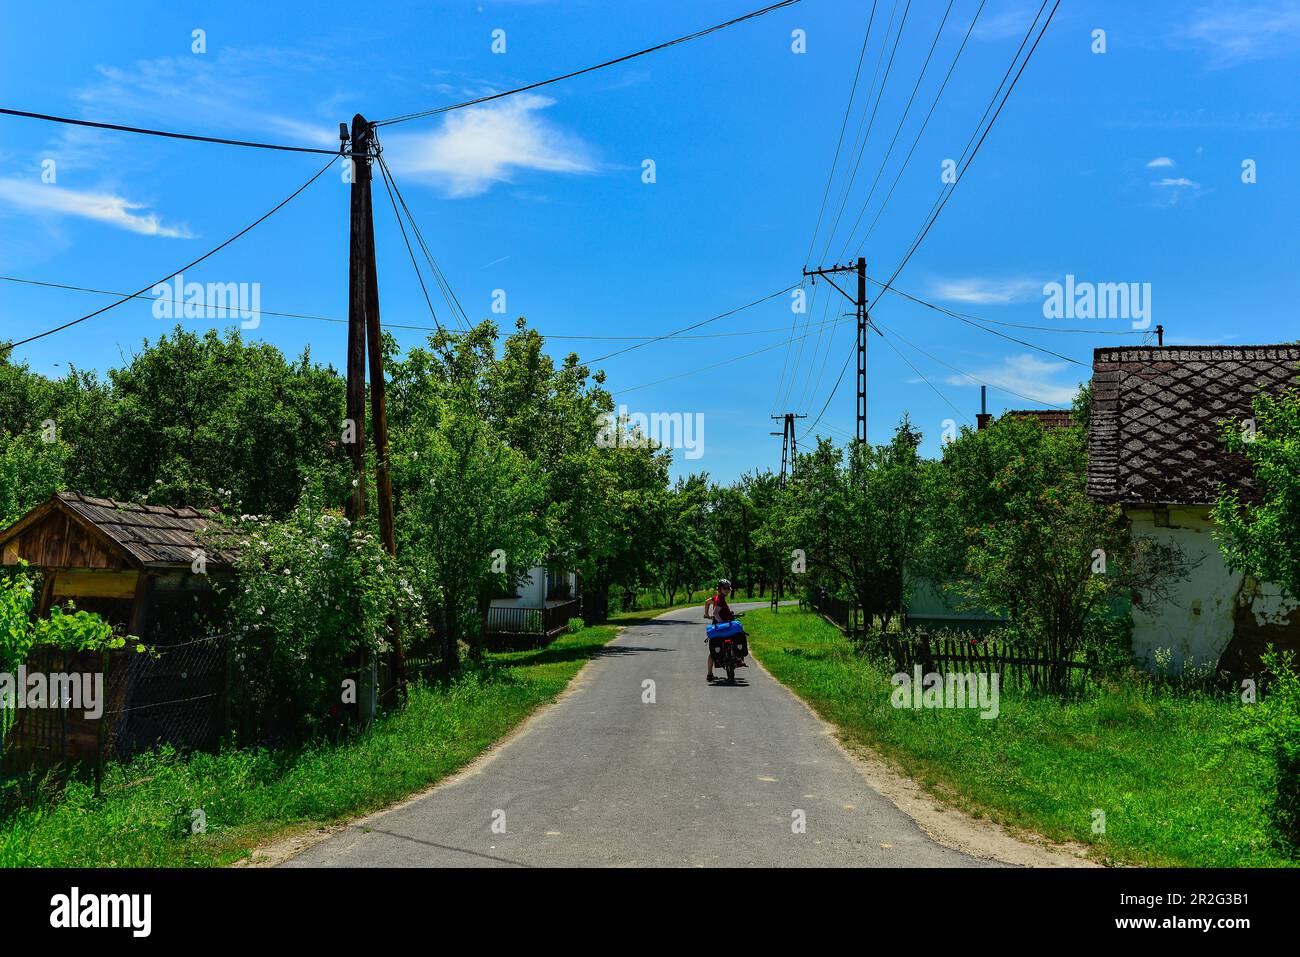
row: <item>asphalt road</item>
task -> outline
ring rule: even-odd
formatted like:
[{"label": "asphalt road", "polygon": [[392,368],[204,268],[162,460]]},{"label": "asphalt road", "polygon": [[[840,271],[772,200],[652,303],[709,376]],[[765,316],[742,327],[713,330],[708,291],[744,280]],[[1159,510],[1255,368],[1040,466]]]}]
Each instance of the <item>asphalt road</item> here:
[{"label": "asphalt road", "polygon": [[[289,867],[459,866],[988,866],[986,862],[938,845],[883,796],[872,790],[799,701],[753,664],[737,673],[738,685],[706,685],[702,613],[699,608],[669,613],[651,623],[629,627],[588,666],[575,688],[484,765],[413,802],[357,823],[284,863]],[[654,703],[645,703],[647,680],[653,681]]]}]

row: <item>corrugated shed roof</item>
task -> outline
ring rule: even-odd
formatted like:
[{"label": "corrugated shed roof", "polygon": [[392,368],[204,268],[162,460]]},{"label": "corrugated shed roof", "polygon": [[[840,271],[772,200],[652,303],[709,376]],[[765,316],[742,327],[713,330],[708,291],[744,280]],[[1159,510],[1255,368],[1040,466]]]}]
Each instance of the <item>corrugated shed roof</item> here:
[{"label": "corrugated shed roof", "polygon": [[187,507],[144,505],[88,496],[76,492],[58,492],[57,497],[66,507],[93,525],[140,563],[147,565],[190,565],[196,549],[204,551],[208,565],[230,565],[236,556],[233,550],[215,550],[200,541],[197,534],[208,528],[214,514]]},{"label": "corrugated shed roof", "polygon": [[1089,446],[1088,494],[1096,500],[1131,504],[1202,505],[1215,502],[1221,484],[1249,493],[1252,487],[1249,465],[1242,456],[1228,455],[1219,436],[1222,422],[1250,417],[1252,396],[1262,390],[1276,394],[1295,383],[1300,371],[1300,345],[1262,345],[1230,347],[1197,346],[1102,348],[1094,351]]}]

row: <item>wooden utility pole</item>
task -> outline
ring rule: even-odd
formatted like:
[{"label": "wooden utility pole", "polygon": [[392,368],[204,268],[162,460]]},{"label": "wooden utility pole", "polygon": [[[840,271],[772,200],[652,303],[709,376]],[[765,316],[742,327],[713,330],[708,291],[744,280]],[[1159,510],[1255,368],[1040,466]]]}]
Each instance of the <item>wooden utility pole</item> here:
[{"label": "wooden utility pole", "polygon": [[[381,541],[388,554],[396,556],[394,512],[390,465],[381,323],[373,220],[371,157],[373,142],[371,125],[359,113],[352,119],[352,147],[353,171],[351,213],[349,333],[347,400],[348,417],[352,420],[356,438],[352,452],[355,484],[348,514],[357,522],[366,513],[364,456],[366,355],[368,351],[371,413],[376,455],[376,480]],[[400,697],[405,694],[405,662],[399,622],[395,615],[389,619],[393,642],[391,662],[392,677]]]},{"label": "wooden utility pole", "polygon": [[368,241],[371,234],[368,224],[370,217],[369,202],[369,125],[358,113],[352,120],[350,147],[352,167],[350,207],[349,294],[346,404],[347,426],[352,438],[348,453],[352,462],[353,486],[346,515],[354,523],[359,522],[366,512],[365,478],[365,376],[367,281],[369,269]]}]

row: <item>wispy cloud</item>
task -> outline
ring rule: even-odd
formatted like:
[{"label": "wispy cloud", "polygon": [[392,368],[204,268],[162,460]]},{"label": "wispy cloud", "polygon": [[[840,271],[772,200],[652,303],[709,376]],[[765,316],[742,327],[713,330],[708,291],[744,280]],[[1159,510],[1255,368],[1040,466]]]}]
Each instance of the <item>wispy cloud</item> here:
[{"label": "wispy cloud", "polygon": [[[266,107],[269,94],[288,72],[309,72],[317,76],[328,75],[335,65],[329,58],[307,53],[266,48],[242,49],[228,48],[219,53],[140,60],[126,66],[96,65],[94,79],[76,91],[75,98],[86,117],[112,121],[129,120],[142,125],[206,132],[218,135],[237,133],[243,138],[265,138],[306,146],[337,147],[337,118],[317,118],[320,104],[287,113]],[[77,127],[64,127],[36,150],[40,158],[55,158],[61,172],[92,170],[103,176],[123,166],[122,157],[139,145],[117,134]]]},{"label": "wispy cloud", "polygon": [[1153,159],[1146,164],[1146,168],[1168,168],[1176,165],[1173,159],[1169,157],[1158,157]]},{"label": "wispy cloud", "polygon": [[999,11],[993,11],[981,17],[972,34],[977,40],[996,41],[1022,36],[1034,20],[1037,7],[1032,4],[1017,2]]},{"label": "wispy cloud", "polygon": [[185,226],[164,225],[157,213],[138,213],[148,208],[147,204],[134,202],[115,194],[74,190],[16,178],[0,178],[0,200],[11,206],[36,213],[60,216],[73,216],[97,221],[143,235],[186,239],[195,238]]},{"label": "wispy cloud", "polygon": [[1151,186],[1155,191],[1156,199],[1154,204],[1158,207],[1171,207],[1188,204],[1195,201],[1202,193],[1201,184],[1186,177],[1164,177],[1151,182]]},{"label": "wispy cloud", "polygon": [[930,293],[939,299],[977,305],[1004,304],[1030,300],[1042,294],[1043,281],[1030,278],[990,278],[973,277],[939,281],[931,284]]},{"label": "wispy cloud", "polygon": [[947,385],[974,387],[982,382],[1017,395],[1053,405],[1068,405],[1076,394],[1078,386],[1068,378],[1069,369],[1066,363],[1054,360],[1046,360],[1030,354],[1007,356],[998,364],[970,370],[970,375],[952,375],[946,378]]},{"label": "wispy cloud", "polygon": [[574,174],[595,173],[597,167],[586,144],[549,122],[540,112],[555,102],[547,97],[525,94],[503,101],[447,114],[442,127],[432,133],[393,135],[385,145],[389,160],[396,170],[434,182],[450,197],[468,197],[483,194],[496,183],[511,182],[519,170]]},{"label": "wispy cloud", "polygon": [[1176,38],[1204,48],[1210,54],[1210,65],[1217,68],[1226,68],[1246,62],[1300,52],[1300,8],[1293,3],[1268,3],[1236,7],[1228,5],[1198,8],[1190,21],[1177,30]]}]

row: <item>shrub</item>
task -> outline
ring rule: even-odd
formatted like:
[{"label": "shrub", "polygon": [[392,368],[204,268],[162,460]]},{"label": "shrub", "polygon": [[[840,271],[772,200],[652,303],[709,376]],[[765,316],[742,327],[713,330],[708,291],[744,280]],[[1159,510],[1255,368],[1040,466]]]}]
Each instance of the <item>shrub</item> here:
[{"label": "shrub", "polygon": [[1234,729],[1236,742],[1245,746],[1260,758],[1269,777],[1269,793],[1268,815],[1277,844],[1292,856],[1300,856],[1300,677],[1293,652],[1277,653],[1271,649],[1261,657],[1272,678],[1267,691],[1256,704],[1243,706]]},{"label": "shrub", "polygon": [[391,615],[412,619],[416,596],[397,565],[368,525],[354,526],[347,518],[304,503],[284,522],[258,516],[243,516],[234,523],[234,539],[240,549],[234,583],[225,589],[230,599],[227,624],[232,648],[232,696],[248,734],[311,734],[341,701],[342,681],[357,668],[362,653],[382,654],[390,650],[388,624]]},{"label": "shrub", "polygon": [[571,617],[568,622],[567,631],[575,634],[581,631],[585,628],[585,621],[580,617]]}]

